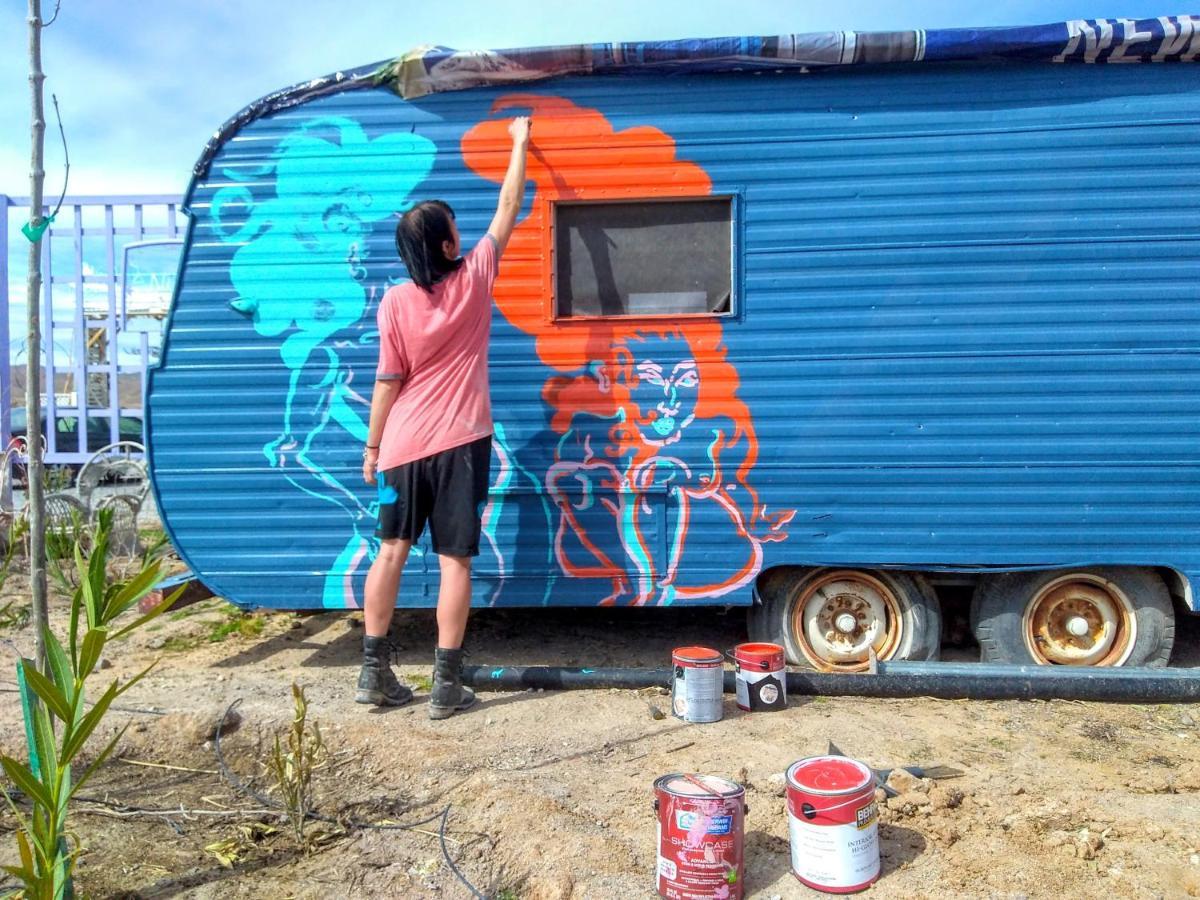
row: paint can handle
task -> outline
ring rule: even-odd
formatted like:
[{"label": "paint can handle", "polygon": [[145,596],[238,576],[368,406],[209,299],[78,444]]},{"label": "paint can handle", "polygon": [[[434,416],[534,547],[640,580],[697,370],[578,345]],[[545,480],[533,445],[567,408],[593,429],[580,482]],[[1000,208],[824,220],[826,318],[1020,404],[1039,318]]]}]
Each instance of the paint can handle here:
[{"label": "paint can handle", "polygon": [[854,796],[848,800],[823,808],[818,808],[807,802],[802,803],[800,808],[803,815],[808,819],[813,819],[819,814],[829,813],[855,804],[864,802],[862,796]]},{"label": "paint can handle", "polygon": [[[723,654],[727,661],[733,664],[735,671],[740,671],[743,667],[742,663],[735,657],[735,652],[732,648],[731,650],[726,650]],[[769,662],[764,659],[757,665],[764,671],[769,671],[770,667]]]}]

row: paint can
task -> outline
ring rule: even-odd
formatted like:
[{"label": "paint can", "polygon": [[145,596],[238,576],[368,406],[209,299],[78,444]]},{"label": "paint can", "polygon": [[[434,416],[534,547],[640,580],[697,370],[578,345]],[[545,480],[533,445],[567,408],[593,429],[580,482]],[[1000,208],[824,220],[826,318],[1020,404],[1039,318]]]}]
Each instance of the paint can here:
[{"label": "paint can", "polygon": [[863,763],[841,756],[822,756],[798,760],[787,770],[786,784],[792,871],[800,881],[811,888],[830,893],[849,893],[863,890],[877,880],[880,872],[880,852],[878,836],[878,807],[875,796],[876,782],[873,772]]},{"label": "paint can", "polygon": [[743,899],[745,789],[735,782],[716,776],[677,773],[660,777],[654,783],[655,798],[654,803],[658,824],[657,859],[657,889],[660,896],[669,900],[739,900]]},{"label": "paint can", "polygon": [[722,709],[724,682],[723,657],[719,651],[709,648],[697,646],[676,648],[672,655],[673,670],[672,687],[672,712],[678,718],[690,723],[705,723],[719,721],[722,717]]},{"label": "paint can", "polygon": [[731,656],[735,669],[737,706],[745,711],[772,711],[781,710],[787,707],[785,657],[784,648],[776,644],[766,643],[746,643],[735,646]]}]

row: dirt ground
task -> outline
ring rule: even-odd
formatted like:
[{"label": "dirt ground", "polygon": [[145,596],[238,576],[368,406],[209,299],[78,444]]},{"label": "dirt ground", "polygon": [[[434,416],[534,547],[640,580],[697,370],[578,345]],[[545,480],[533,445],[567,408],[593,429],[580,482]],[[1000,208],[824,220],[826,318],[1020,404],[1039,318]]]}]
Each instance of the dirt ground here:
[{"label": "dirt ground", "polygon": [[[170,614],[111,652],[100,684],[159,660],[156,670],[119,701],[108,731],[130,724],[117,753],[85,791],[108,805],[81,803],[71,823],[85,847],[77,881],[87,896],[118,898],[215,898],[470,897],[442,857],[438,817],[447,807],[446,848],[460,872],[482,895],[505,899],[654,897],[655,831],[651,785],[658,775],[680,771],[720,774],[746,784],[750,811],[746,820],[747,897],[817,898],[790,874],[785,808],[778,777],[791,761],[826,751],[829,742],[876,767],[948,765],[965,773],[953,780],[915,785],[881,809],[882,877],[869,894],[882,897],[1200,897],[1200,706],[1126,706],[1077,703],[795,698],[786,712],[743,715],[727,696],[723,721],[702,727],[672,719],[664,692],[617,690],[483,694],[477,708],[443,722],[430,722],[424,708],[435,628],[431,612],[398,613],[399,670],[418,691],[415,705],[383,712],[350,703],[359,659],[362,621],[357,613],[243,615],[217,599]],[[727,648],[745,635],[741,611],[679,610],[484,611],[473,619],[468,646],[475,664],[666,665],[672,646],[696,642]],[[269,793],[264,766],[274,736],[290,723],[292,680],[302,683],[330,754],[315,779],[318,809],[345,824],[314,825],[315,848],[301,854],[274,810],[234,790],[219,773],[211,736],[227,706],[240,699],[238,724],[220,742],[231,771]],[[0,748],[14,755],[26,752],[13,677],[0,675]],[[11,626],[0,632],[3,657],[32,652],[31,629]],[[1184,621],[1177,655],[1184,664],[1200,664],[1200,626]],[[0,860],[13,856],[12,819],[0,817]],[[366,829],[360,825],[430,820],[414,829]]]}]

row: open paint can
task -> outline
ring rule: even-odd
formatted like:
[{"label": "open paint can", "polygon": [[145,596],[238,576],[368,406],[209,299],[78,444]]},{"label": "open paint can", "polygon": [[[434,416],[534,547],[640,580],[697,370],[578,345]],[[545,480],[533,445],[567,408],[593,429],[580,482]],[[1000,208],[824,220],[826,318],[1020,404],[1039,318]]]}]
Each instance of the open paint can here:
[{"label": "open paint can", "polygon": [[786,784],[792,869],[798,880],[812,888],[829,893],[850,893],[865,889],[879,877],[881,861],[878,834],[878,807],[875,796],[876,781],[872,770],[861,762],[841,756],[822,756],[798,760],[787,771]]},{"label": "open paint can", "polygon": [[657,888],[660,896],[669,900],[743,900],[745,789],[735,782],[716,776],[679,773],[660,777],[654,783],[655,798],[654,803],[658,821]]}]

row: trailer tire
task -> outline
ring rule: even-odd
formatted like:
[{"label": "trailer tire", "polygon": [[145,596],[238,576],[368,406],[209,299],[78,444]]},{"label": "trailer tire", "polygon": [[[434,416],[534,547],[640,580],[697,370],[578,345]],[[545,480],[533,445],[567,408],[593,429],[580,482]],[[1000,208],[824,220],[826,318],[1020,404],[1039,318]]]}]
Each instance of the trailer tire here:
[{"label": "trailer tire", "polygon": [[[760,581],[760,601],[748,613],[748,630],[752,640],[779,644],[785,648],[788,662],[822,671],[846,672],[865,671],[869,665],[866,645],[874,646],[879,659],[928,661],[939,657],[941,633],[941,610],[936,594],[920,574],[879,570],[859,570],[821,568],[784,570],[764,573]],[[836,585],[837,594],[821,613],[836,617],[841,608],[829,609],[836,603],[850,604],[844,611],[860,619],[854,631],[838,636],[847,643],[847,653],[826,655],[819,652],[827,646],[811,638],[812,630],[803,626],[806,614],[812,623],[814,602],[818,608],[823,604],[813,596],[820,588]]]},{"label": "trailer tire", "polygon": [[1146,568],[1095,567],[1086,569],[1009,573],[986,576],[979,581],[971,605],[971,618],[983,661],[1014,664],[1166,667],[1169,660],[1175,636],[1174,610],[1166,584],[1158,573]]}]

